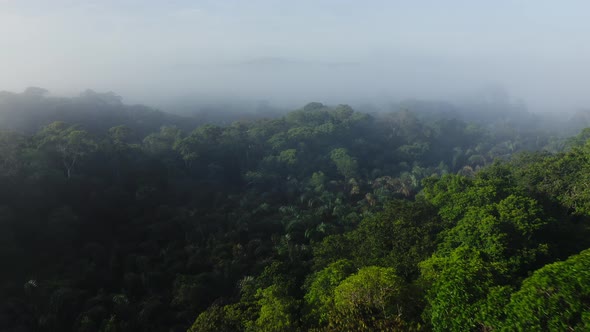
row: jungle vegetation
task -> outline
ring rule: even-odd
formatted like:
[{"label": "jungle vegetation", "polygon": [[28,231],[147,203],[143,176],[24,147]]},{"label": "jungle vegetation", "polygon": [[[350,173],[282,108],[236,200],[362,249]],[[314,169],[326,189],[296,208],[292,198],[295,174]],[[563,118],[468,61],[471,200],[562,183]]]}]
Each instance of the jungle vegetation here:
[{"label": "jungle vegetation", "polygon": [[117,95],[88,91],[75,98],[48,97],[44,89],[32,88],[22,93],[0,92],[0,255],[3,265],[0,275],[0,330],[5,331],[399,331],[555,331],[590,330],[590,128],[568,138],[551,129],[534,127],[526,113],[510,118],[465,119],[456,114],[405,109],[375,114],[358,112],[346,105],[329,106],[314,102],[287,113],[261,119],[247,119],[220,126],[139,106],[125,105]]}]

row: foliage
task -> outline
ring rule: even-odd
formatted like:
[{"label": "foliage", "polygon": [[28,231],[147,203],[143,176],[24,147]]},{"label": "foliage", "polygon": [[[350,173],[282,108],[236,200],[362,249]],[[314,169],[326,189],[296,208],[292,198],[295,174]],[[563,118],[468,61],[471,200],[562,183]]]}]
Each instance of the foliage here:
[{"label": "foliage", "polygon": [[[116,94],[87,91],[75,98],[54,98],[38,87],[19,94],[0,92],[0,256],[7,267],[0,276],[0,330],[43,331],[246,331],[433,330],[437,331],[500,330],[583,330],[588,328],[587,251],[590,246],[589,142],[587,130],[569,141],[521,123],[467,123],[453,114],[405,110],[383,114],[363,114],[346,105],[330,106],[315,102],[276,118],[206,125],[192,118],[181,118],[139,106],[126,106]],[[433,108],[437,106],[413,100],[404,107]],[[550,152],[521,153],[544,149]]]},{"label": "foliage", "polygon": [[354,274],[342,281],[334,290],[334,312],[330,320],[331,326],[338,330],[372,331],[379,330],[399,329],[403,324],[413,304],[404,296],[407,288],[402,279],[396,275],[394,269],[374,266],[368,266],[360,269]]},{"label": "foliage", "polygon": [[312,276],[310,285],[308,290],[304,297],[305,300],[310,309],[310,319],[317,322],[321,325],[328,323],[328,319],[331,311],[334,306],[334,292],[336,287],[347,277],[355,271],[354,266],[349,260],[340,260],[331,264],[322,270],[316,273]]},{"label": "foliage", "polygon": [[530,277],[523,281],[521,288],[511,296],[510,301],[505,310],[507,318],[502,325],[504,329],[511,329],[519,331],[551,331],[586,330],[590,328],[590,290],[588,286],[590,282],[590,251],[586,250],[576,255],[572,256],[565,261],[549,264],[534,272]]}]

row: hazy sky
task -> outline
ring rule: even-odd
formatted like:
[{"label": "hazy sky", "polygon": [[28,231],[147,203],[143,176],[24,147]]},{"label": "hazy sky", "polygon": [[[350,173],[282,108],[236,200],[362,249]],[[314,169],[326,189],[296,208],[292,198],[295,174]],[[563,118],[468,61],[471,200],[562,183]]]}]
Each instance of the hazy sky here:
[{"label": "hazy sky", "polygon": [[0,90],[20,91],[28,86],[42,86],[57,94],[73,94],[88,88],[100,91],[114,91],[129,101],[150,103],[162,98],[191,94],[224,95],[287,102],[322,101],[331,103],[389,97],[452,98],[472,93],[487,84],[502,84],[514,96],[525,100],[531,109],[569,109],[590,106],[590,1],[564,1],[475,1],[471,0],[391,1],[304,0],[294,1],[249,0],[176,1],[118,0],[85,1],[81,0],[0,0]]}]

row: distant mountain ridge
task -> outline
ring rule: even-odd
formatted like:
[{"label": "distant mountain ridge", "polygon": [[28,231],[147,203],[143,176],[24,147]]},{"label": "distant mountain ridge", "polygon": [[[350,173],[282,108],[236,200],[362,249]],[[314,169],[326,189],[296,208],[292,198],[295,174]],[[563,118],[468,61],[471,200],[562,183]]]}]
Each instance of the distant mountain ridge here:
[{"label": "distant mountain ridge", "polygon": [[198,119],[176,115],[164,112],[142,105],[127,105],[123,103],[121,97],[112,92],[100,93],[91,90],[87,90],[76,97],[67,98],[49,96],[47,90],[41,88],[31,87],[20,93],[15,93],[4,91],[0,91],[0,129],[28,133],[32,133],[55,121],[60,121],[77,124],[89,131],[101,132],[116,125],[125,125],[140,135],[156,131],[163,125],[175,126],[184,130],[192,129],[198,125]]}]

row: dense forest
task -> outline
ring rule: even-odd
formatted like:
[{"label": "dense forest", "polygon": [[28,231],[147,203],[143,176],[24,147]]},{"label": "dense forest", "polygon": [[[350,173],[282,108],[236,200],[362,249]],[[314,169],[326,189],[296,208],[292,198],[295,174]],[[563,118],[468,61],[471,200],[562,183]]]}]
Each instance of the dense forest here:
[{"label": "dense forest", "polygon": [[[358,112],[346,105],[328,106],[315,102],[288,113],[207,124],[199,116],[174,115],[137,105],[126,105],[116,94],[87,91],[74,98],[49,97],[44,89],[30,88],[22,93],[0,92],[0,254],[4,267],[0,276],[0,331],[396,331],[589,331],[590,325],[590,129],[572,135],[562,126],[551,127],[519,106],[503,104],[472,105],[475,113],[436,110],[447,106],[413,100],[394,110],[377,113]],[[583,112],[567,128],[581,129]]]}]

